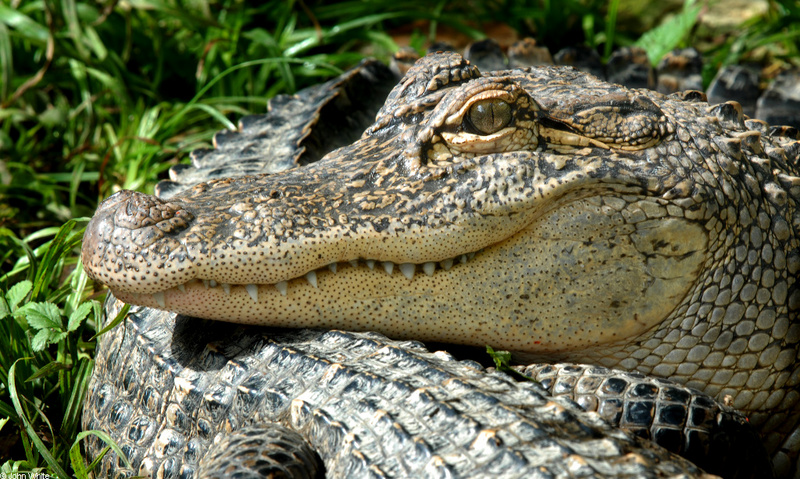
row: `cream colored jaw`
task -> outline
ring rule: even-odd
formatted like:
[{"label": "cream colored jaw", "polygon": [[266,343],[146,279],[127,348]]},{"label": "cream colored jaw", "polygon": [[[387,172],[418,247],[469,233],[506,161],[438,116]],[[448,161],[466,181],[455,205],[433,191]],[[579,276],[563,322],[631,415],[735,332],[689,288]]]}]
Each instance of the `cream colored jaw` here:
[{"label": "cream colored jaw", "polygon": [[[388,261],[366,260],[352,260],[345,263],[331,263],[324,268],[335,274],[341,264],[348,264],[354,268],[365,266],[371,270],[382,268],[387,274],[392,275],[395,267],[408,279],[412,280],[418,269],[428,276],[432,276],[437,269],[448,271],[456,264],[463,264],[474,257],[476,253],[464,254],[438,262],[426,262],[420,265],[412,263],[404,263],[398,264]],[[226,294],[231,295],[231,287],[243,287],[254,302],[258,303],[258,290],[260,285],[255,284],[235,285],[220,283],[214,280],[193,280],[187,283],[181,284],[172,289],[182,293],[186,293],[186,286],[192,282],[201,281],[206,289],[221,287]],[[166,298],[167,290],[150,294],[157,306],[163,309],[167,309]],[[321,268],[307,273],[303,276],[311,286],[318,289],[317,273]],[[281,281],[272,285],[281,295],[286,296],[288,292],[289,281]],[[148,295],[135,295],[140,298]]]}]

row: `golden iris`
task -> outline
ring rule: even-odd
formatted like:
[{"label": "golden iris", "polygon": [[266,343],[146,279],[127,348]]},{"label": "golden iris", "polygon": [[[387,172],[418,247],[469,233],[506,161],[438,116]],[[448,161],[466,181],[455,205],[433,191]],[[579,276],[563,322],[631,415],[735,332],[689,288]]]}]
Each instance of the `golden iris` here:
[{"label": "golden iris", "polygon": [[485,99],[477,102],[470,107],[468,114],[469,121],[478,133],[485,135],[492,134],[506,127],[511,121],[511,106],[505,101],[497,99]]}]

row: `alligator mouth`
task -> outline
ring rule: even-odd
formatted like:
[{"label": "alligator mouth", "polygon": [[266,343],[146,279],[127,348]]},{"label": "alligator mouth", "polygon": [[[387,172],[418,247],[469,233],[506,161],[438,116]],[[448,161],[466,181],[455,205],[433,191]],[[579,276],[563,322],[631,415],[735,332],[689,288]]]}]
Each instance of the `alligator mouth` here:
[{"label": "alligator mouth", "polygon": [[[290,284],[303,283],[309,285],[315,289],[319,289],[319,277],[338,273],[341,268],[366,268],[370,271],[385,271],[386,275],[400,274],[409,280],[413,280],[416,274],[423,274],[431,278],[438,270],[447,271],[465,264],[481,251],[464,254],[438,262],[427,262],[420,264],[373,260],[355,260],[331,263],[324,267],[313,270],[300,277],[271,284],[240,284],[220,283],[213,279],[194,279],[167,290],[149,294],[114,291],[115,295],[120,299],[128,299],[138,304],[147,303],[151,306],[166,310],[178,299],[180,294],[185,294],[187,290],[201,286],[206,290],[218,288],[228,296],[245,291],[256,305],[259,301],[259,291],[274,293],[275,291],[284,297],[288,295]],[[167,297],[171,299],[168,307]]]},{"label": "alligator mouth", "polygon": [[[645,212],[657,215],[658,203],[644,196],[622,200],[616,195],[592,196],[584,189],[579,196],[563,197],[505,238],[471,253],[416,264],[364,259],[334,262],[291,279],[265,284],[232,284],[210,279],[193,279],[152,294],[111,290],[122,301],[198,317],[246,324],[308,328],[340,328],[350,330],[379,330],[391,337],[495,347],[532,354],[548,354],[582,350],[637,336],[657,325],[682,302],[706,260],[707,234],[703,227],[681,217],[646,218]],[[464,331],[463,324],[470,324],[470,330]]]}]

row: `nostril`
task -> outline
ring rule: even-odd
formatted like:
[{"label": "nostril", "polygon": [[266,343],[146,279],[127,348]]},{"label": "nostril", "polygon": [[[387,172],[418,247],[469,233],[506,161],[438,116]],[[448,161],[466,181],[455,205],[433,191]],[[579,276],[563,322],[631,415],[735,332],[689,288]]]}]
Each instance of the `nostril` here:
[{"label": "nostril", "polygon": [[97,211],[100,211],[108,209],[112,209],[118,206],[119,204],[128,200],[135,195],[140,195],[142,194],[131,190],[121,190],[102,201],[99,205]]},{"label": "nostril", "polygon": [[[179,243],[169,236],[187,229],[195,217],[180,203],[165,201],[154,196],[132,191],[121,191],[102,202],[87,226],[82,245],[82,262],[89,276],[112,286],[117,286],[124,281],[124,272],[132,268],[138,271],[141,266],[155,264],[157,257],[162,262],[164,255],[179,248]],[[158,275],[150,275],[154,278]]]},{"label": "nostril", "polygon": [[[155,226],[164,233],[173,232],[186,228],[194,216],[179,204],[167,202],[154,196],[136,192],[129,192],[107,206],[103,204],[96,214],[100,214],[101,210],[115,208],[114,217],[114,227],[132,230]],[[118,195],[114,195],[109,200],[114,199]]]}]

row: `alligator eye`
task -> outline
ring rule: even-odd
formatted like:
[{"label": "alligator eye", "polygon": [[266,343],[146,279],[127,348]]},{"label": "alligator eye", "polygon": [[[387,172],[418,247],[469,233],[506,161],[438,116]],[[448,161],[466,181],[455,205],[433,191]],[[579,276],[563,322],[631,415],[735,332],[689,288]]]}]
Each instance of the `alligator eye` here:
[{"label": "alligator eye", "polygon": [[468,114],[469,121],[478,133],[485,135],[492,134],[507,126],[511,121],[511,106],[505,101],[497,99],[486,99],[475,103],[470,108]]}]

